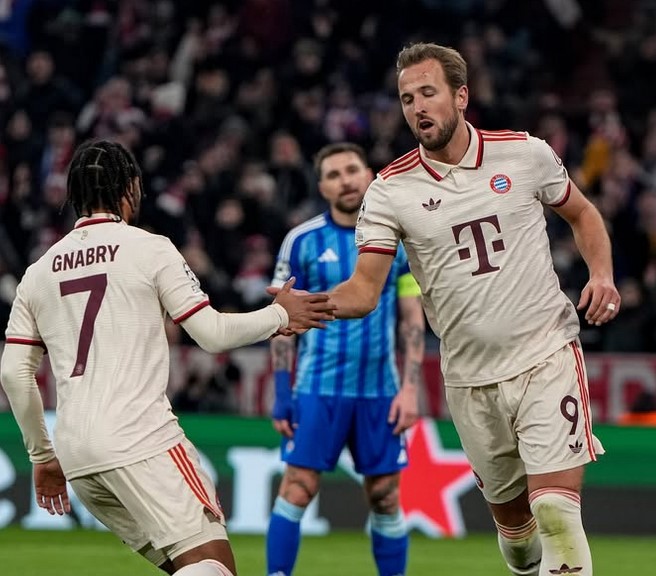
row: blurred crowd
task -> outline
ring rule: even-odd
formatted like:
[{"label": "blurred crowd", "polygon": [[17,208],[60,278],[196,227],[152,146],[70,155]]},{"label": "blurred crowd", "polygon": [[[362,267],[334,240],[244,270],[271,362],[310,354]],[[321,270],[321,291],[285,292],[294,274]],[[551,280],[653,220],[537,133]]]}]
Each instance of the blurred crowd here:
[{"label": "blurred crowd", "polygon": [[[265,291],[281,240],[291,227],[324,209],[312,165],[313,156],[324,143],[347,140],[362,144],[377,171],[416,145],[405,125],[396,94],[395,54],[408,41],[425,40],[457,47],[468,61],[470,94],[468,119],[479,128],[526,130],[548,141],[567,166],[573,179],[601,210],[612,237],[618,285],[624,300],[616,321],[602,329],[584,327],[582,338],[587,351],[656,352],[656,0],[358,0],[178,0],[23,0],[0,3],[0,328],[4,328],[17,283],[26,267],[72,227],[73,214],[64,206],[67,166],[76,143],[91,136],[117,139],[134,151],[143,169],[146,193],[139,224],[170,237],[187,259],[217,309],[252,310],[268,300]],[[548,215],[555,265],[564,289],[576,303],[587,274],[566,223]],[[171,341],[184,341],[184,336],[171,327]]]}]

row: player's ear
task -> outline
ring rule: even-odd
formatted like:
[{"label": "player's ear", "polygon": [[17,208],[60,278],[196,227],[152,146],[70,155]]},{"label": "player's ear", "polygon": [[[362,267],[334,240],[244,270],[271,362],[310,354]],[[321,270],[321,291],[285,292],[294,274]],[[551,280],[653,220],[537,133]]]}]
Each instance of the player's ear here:
[{"label": "player's ear", "polygon": [[457,109],[463,112],[465,111],[468,105],[468,99],[469,97],[468,92],[468,88],[465,84],[456,90],[455,95],[455,101]]}]

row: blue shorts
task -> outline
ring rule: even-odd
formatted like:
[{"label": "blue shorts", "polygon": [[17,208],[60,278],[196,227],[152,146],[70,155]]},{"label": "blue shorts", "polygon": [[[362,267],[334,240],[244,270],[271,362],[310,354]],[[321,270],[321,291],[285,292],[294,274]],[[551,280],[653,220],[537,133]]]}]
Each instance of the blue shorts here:
[{"label": "blue shorts", "polygon": [[293,423],[297,424],[293,439],[283,438],[281,445],[282,460],[288,464],[320,471],[331,471],[335,469],[341,452],[345,446],[349,448],[357,472],[367,476],[390,474],[397,472],[407,465],[407,454],[404,434],[393,435],[394,424],[387,423],[392,398],[365,399],[299,394],[294,400]]}]

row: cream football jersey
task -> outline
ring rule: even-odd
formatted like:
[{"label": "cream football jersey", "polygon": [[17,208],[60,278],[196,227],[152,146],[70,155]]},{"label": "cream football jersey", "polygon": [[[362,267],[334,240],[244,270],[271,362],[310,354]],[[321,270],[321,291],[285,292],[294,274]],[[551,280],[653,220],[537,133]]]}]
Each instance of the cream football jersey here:
[{"label": "cream football jersey", "polygon": [[8,342],[43,346],[48,352],[57,387],[57,413],[54,442],[57,454],[68,479],[133,463],[167,450],[178,443],[184,436],[165,394],[169,369],[169,354],[164,322],[167,313],[178,323],[209,303],[192,271],[168,239],[131,226],[111,214],[79,219],[74,229],[28,268],[18,288],[6,334]]},{"label": "cream football jersey", "polygon": [[404,243],[412,272],[421,287],[424,306],[431,328],[440,337],[442,369],[447,386],[469,386],[499,382],[517,375],[530,368],[576,337],[580,328],[574,305],[561,290],[552,262],[542,204],[558,206],[568,201],[570,181],[562,162],[547,143],[522,132],[504,131],[490,132],[477,130],[468,124],[471,144],[461,162],[454,166],[427,159],[421,146],[400,158],[381,171],[366,193],[357,225],[356,239],[360,252],[394,253],[399,242]]}]

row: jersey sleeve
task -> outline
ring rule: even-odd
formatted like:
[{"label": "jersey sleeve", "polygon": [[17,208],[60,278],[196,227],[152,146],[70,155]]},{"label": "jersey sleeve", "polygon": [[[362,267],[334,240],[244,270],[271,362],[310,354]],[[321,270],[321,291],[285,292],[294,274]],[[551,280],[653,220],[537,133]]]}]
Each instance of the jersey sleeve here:
[{"label": "jersey sleeve", "polygon": [[567,201],[570,191],[570,183],[568,173],[561,160],[548,143],[541,139],[529,136],[528,141],[531,150],[532,170],[537,182],[537,196],[540,201],[551,206],[560,206]]},{"label": "jersey sleeve", "polygon": [[307,289],[306,276],[301,258],[301,245],[303,236],[299,236],[293,229],[286,236],[281,246],[277,259],[271,284],[274,287],[282,287],[286,281],[293,276],[296,280],[294,286],[295,289]]},{"label": "jersey sleeve", "polygon": [[34,315],[30,307],[29,300],[30,286],[29,274],[26,274],[18,285],[16,295],[12,305],[10,315],[5,334],[7,343],[42,346],[45,350],[45,345],[39,332]]},{"label": "jersey sleeve", "polygon": [[148,255],[156,265],[155,276],[155,284],[160,302],[176,324],[181,322],[209,304],[209,298],[202,290],[198,279],[183,257],[168,239],[161,237],[153,238],[155,244],[153,254]]},{"label": "jersey sleeve", "polygon": [[361,206],[356,226],[356,244],[360,253],[367,252],[374,252],[388,254],[395,254],[400,240],[400,228],[393,210],[393,206],[387,197],[385,185],[380,175],[370,186],[366,193]]}]

